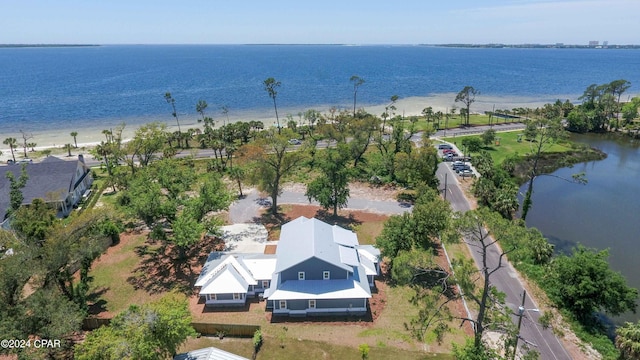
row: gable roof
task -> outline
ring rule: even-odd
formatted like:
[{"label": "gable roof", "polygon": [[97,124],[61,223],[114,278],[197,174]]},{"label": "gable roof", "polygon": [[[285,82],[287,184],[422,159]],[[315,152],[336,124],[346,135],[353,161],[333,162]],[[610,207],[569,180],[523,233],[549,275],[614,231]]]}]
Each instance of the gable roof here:
[{"label": "gable roof", "polygon": [[349,271],[353,270],[351,265],[358,256],[357,252],[348,250],[358,244],[356,234],[350,231],[334,225],[330,225],[314,218],[308,218],[301,216],[281,227],[281,233],[276,254],[278,259],[275,272],[281,272],[306,260],[314,257]]},{"label": "gable roof", "polygon": [[[284,300],[309,299],[340,299],[371,298],[371,293],[366,276],[365,270],[361,265],[354,268],[354,276],[346,279],[287,281],[277,286],[273,286],[265,292],[264,296],[273,301]],[[277,273],[272,281],[272,284],[277,284]]]},{"label": "gable roof", "polygon": [[276,263],[275,255],[271,254],[233,254],[225,252],[211,252],[194,286],[201,287],[200,294],[202,295],[218,293],[246,293],[249,285],[257,285],[259,280],[267,280],[271,279]]},{"label": "gable roof", "polygon": [[248,360],[247,358],[236,355],[214,347],[202,348],[204,349],[193,350],[187,353],[178,354],[174,356],[173,360]]},{"label": "gable roof", "polygon": [[[75,173],[78,166],[79,160],[73,161],[68,161],[60,159],[56,157],[51,156],[38,163],[26,163],[25,167],[29,178],[22,191],[24,199],[22,204],[30,204],[35,198],[41,198],[47,201],[64,201],[69,192],[73,190],[74,186]],[[14,165],[0,166],[0,222],[4,219],[7,210],[10,204],[10,183],[6,176],[7,172],[12,172],[16,180],[21,176],[22,165]]]}]

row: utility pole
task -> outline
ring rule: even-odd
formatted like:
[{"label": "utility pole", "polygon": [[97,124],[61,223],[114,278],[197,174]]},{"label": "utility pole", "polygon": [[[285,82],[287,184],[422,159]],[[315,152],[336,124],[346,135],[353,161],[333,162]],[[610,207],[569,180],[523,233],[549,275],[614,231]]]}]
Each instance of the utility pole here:
[{"label": "utility pole", "polygon": [[525,311],[530,311],[539,312],[539,309],[535,308],[536,309],[525,309],[526,292],[526,288],[524,291],[523,289],[522,303],[520,307],[519,305],[517,316],[519,317],[518,322],[517,331],[514,344],[513,351],[511,359],[514,360],[516,356],[519,337],[520,337],[520,332],[522,321],[523,316]]},{"label": "utility pole", "polygon": [[522,321],[525,309],[526,292],[526,288],[524,291],[523,289],[522,303],[520,307],[518,309],[518,313],[517,315],[519,319],[518,320],[517,332],[515,338],[514,347],[513,349],[512,360],[514,360],[516,356],[518,343]]},{"label": "utility pole", "polygon": [[445,178],[444,195],[444,199],[446,202],[447,198],[447,178],[448,174],[446,172],[445,174]]}]

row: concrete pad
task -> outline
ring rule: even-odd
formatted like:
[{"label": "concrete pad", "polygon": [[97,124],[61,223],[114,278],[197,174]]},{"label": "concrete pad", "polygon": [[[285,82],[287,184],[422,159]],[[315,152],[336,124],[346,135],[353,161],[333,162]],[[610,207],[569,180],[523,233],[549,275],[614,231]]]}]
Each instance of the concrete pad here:
[{"label": "concrete pad", "polygon": [[267,242],[268,233],[266,228],[262,225],[254,224],[235,224],[221,227],[222,237],[225,243],[225,249],[224,251],[232,253],[264,253],[265,246]]}]

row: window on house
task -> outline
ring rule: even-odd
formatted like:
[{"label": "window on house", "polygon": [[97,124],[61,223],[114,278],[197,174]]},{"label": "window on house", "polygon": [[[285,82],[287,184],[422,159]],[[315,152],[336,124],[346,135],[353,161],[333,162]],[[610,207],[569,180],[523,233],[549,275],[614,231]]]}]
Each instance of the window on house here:
[{"label": "window on house", "polygon": [[267,288],[269,287],[269,281],[267,280],[263,280],[262,283],[262,287],[266,289]]},{"label": "window on house", "polygon": [[279,308],[282,309],[287,309],[287,304],[286,300],[280,300],[279,303]]},{"label": "window on house", "polygon": [[305,280],[305,272],[298,272],[298,280]]},{"label": "window on house", "polygon": [[239,293],[235,293],[233,294],[233,298],[234,300],[238,300],[242,299],[241,295],[243,295]]},{"label": "window on house", "polygon": [[330,279],[330,271],[323,271],[323,279],[326,280]]},{"label": "window on house", "polygon": [[216,295],[217,294],[210,294],[208,295],[207,295],[210,301],[211,300],[215,300],[213,301],[217,300]]},{"label": "window on house", "polygon": [[316,300],[309,300],[309,308],[311,309],[315,309],[316,307]]}]

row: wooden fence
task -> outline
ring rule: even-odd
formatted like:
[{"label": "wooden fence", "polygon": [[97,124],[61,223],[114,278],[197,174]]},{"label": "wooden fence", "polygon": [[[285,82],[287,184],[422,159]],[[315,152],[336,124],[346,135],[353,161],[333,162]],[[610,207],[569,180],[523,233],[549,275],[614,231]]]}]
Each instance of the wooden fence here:
[{"label": "wooden fence", "polygon": [[[192,321],[191,325],[197,332],[203,335],[220,336],[220,335],[232,337],[253,337],[255,331],[260,329],[260,326],[256,325],[227,324],[205,323],[193,323]],[[94,330],[104,325],[108,325],[112,319],[102,318],[86,318],[83,322],[82,329],[86,331]]]}]

